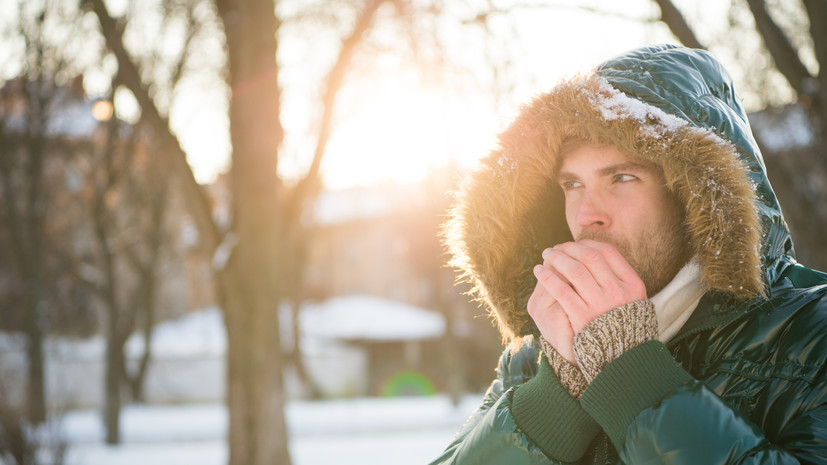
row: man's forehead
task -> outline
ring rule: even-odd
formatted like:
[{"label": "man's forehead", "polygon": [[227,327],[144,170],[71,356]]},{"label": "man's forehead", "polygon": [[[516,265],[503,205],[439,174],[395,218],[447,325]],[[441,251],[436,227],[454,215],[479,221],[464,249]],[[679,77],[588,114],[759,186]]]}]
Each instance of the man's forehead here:
[{"label": "man's forehead", "polygon": [[611,171],[616,168],[630,169],[657,170],[657,165],[650,161],[636,154],[633,154],[610,145],[603,146],[583,145],[561,154],[561,163],[558,171],[561,175],[570,171]]}]

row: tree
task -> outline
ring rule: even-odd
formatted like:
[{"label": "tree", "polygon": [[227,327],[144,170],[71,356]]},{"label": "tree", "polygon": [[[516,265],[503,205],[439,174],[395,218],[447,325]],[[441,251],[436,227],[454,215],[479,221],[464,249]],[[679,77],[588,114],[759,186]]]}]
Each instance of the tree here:
[{"label": "tree", "polygon": [[[105,360],[105,393],[103,417],[106,428],[106,442],[113,445],[120,442],[120,415],[123,387],[129,387],[134,401],[142,401],[142,386],[151,356],[151,334],[155,320],[160,266],[164,256],[169,256],[173,234],[166,218],[167,206],[171,199],[168,174],[149,159],[148,154],[153,150],[151,136],[140,124],[129,125],[111,115],[102,125],[93,144],[79,156],[80,174],[85,178],[84,187],[74,199],[86,208],[78,220],[87,239],[68,250],[55,250],[62,256],[72,275],[94,295],[105,316],[105,331],[107,346]],[[126,362],[125,345],[129,336],[135,332],[139,322],[143,322],[144,352],[136,367],[131,373]],[[106,100],[100,100],[97,104],[106,108],[112,105]]]},{"label": "tree", "polygon": [[[226,68],[223,75],[229,96],[229,117],[232,164],[229,173],[232,222],[226,229],[213,219],[209,203],[188,166],[185,153],[158,95],[171,95],[141,64],[146,57],[124,43],[132,15],[115,20],[103,0],[87,0],[87,4],[97,17],[108,48],[118,61],[118,76],[135,97],[141,109],[143,119],[162,135],[160,159],[174,173],[189,211],[198,228],[200,244],[212,260],[216,293],[224,316],[228,339],[227,401],[229,412],[230,464],[289,463],[283,407],[285,401],[282,376],[284,361],[279,336],[278,309],[299,278],[303,239],[308,233],[305,211],[321,188],[320,166],[334,127],[338,95],[368,33],[376,29],[378,19],[399,18],[406,31],[421,30],[422,11],[436,19],[442,7],[441,2],[420,5],[402,0],[371,0],[348,2],[323,1],[316,4],[230,0],[195,0],[160,3],[199,12],[201,24],[214,21],[224,33]],[[313,145],[306,158],[311,160],[305,173],[296,181],[283,179],[278,166],[284,155],[283,98],[280,80],[284,70],[278,58],[287,24],[303,19],[310,12],[332,25],[323,31],[337,33],[341,43],[322,81]],[[417,43],[423,36],[411,33],[411,43]],[[428,52],[439,51],[438,45]]]},{"label": "tree", "polygon": [[27,337],[28,383],[27,416],[33,424],[46,420],[45,384],[43,341],[50,296],[54,297],[55,276],[46,249],[50,210],[49,206],[56,196],[50,184],[48,166],[57,159],[71,156],[70,142],[56,117],[59,107],[72,97],[66,92],[58,92],[60,74],[72,73],[66,60],[67,44],[46,36],[46,21],[62,21],[62,10],[48,3],[27,9],[22,2],[18,7],[16,36],[6,38],[11,44],[17,39],[22,40],[21,67],[18,78],[7,83],[0,92],[4,104],[0,110],[0,180],[3,224],[13,258],[17,279],[23,290],[21,294],[25,318],[24,330]]},{"label": "tree", "polygon": [[[827,39],[827,3],[820,0],[803,0],[795,2],[780,2],[769,0],[732,0],[730,8],[729,29],[722,37],[704,44],[697,39],[689,20],[682,15],[671,0],[655,0],[662,12],[661,19],[681,42],[689,46],[727,50],[737,58],[745,72],[746,93],[761,107],[778,106],[788,102],[789,96],[805,109],[814,140],[812,146],[804,149],[788,149],[775,153],[767,147],[762,147],[769,173],[785,211],[800,257],[816,268],[827,269],[827,247],[823,240],[823,232],[827,227],[827,210],[823,207],[827,199],[827,160],[823,155],[827,150]],[[756,46],[750,46],[749,37],[757,37]],[[741,40],[732,40],[737,35]],[[789,91],[782,89],[786,85]]]},{"label": "tree", "polygon": [[369,2],[359,14],[349,38],[344,41],[337,61],[329,75],[318,144],[309,173],[289,190],[277,172],[279,149],[283,134],[280,118],[279,68],[276,59],[280,21],[270,1],[217,1],[215,7],[226,38],[227,86],[232,92],[229,109],[232,162],[230,182],[233,223],[229,231],[223,232],[212,218],[209,204],[186,161],[186,155],[163,113],[152,97],[138,65],[127,51],[123,41],[123,27],[111,16],[102,0],[90,0],[89,4],[98,18],[106,42],[118,60],[120,76],[139,102],[144,120],[163,136],[162,152],[183,187],[183,195],[198,228],[204,249],[213,255],[218,299],[224,315],[228,338],[228,356],[227,399],[230,415],[229,435],[231,464],[290,463],[284,414],[284,396],[278,310],[285,292],[283,285],[289,272],[286,266],[291,245],[300,229],[295,227],[304,204],[319,188],[319,166],[327,142],[335,97],[362,34],[370,25],[382,1]]}]

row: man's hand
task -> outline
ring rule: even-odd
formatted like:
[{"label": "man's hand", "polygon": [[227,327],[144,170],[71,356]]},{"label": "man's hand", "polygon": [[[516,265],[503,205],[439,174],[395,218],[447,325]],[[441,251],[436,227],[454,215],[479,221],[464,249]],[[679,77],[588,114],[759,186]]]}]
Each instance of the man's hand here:
[{"label": "man's hand", "polygon": [[545,264],[535,266],[534,273],[538,280],[535,289],[529,299],[527,307],[528,313],[538,326],[542,335],[561,356],[574,365],[577,365],[573,349],[574,333],[568,317],[562,307],[545,288],[539,277],[544,272],[555,273]]},{"label": "man's hand", "polygon": [[638,275],[616,248],[609,244],[586,239],[581,241],[564,243],[543,251],[544,264],[534,268],[538,283],[528,303],[528,310],[546,340],[565,358],[572,363],[574,359],[572,346],[574,336],[595,318],[613,309],[638,300],[646,299],[646,289]]}]

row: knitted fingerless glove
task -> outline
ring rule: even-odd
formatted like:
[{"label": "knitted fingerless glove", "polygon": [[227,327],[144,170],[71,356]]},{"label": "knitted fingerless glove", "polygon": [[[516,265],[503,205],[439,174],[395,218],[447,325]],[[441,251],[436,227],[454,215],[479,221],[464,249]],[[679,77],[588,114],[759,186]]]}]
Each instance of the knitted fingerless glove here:
[{"label": "knitted fingerless glove", "polygon": [[588,383],[580,370],[557,352],[545,338],[540,335],[540,342],[543,350],[550,364],[557,376],[561,384],[569,393],[573,398],[578,399],[580,398],[588,385]]},{"label": "knitted fingerless glove", "polygon": [[656,338],[658,334],[658,327],[654,305],[648,300],[639,300],[614,309],[598,317],[592,321],[576,334],[574,342],[574,352],[578,365],[588,384],[610,363],[625,352],[645,342]]}]

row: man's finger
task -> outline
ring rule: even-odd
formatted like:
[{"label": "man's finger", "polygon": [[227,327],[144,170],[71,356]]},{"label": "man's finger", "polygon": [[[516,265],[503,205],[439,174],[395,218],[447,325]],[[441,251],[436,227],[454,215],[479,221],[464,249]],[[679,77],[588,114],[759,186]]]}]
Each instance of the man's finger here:
[{"label": "man's finger", "polygon": [[553,248],[547,249],[543,252],[543,258],[548,265],[570,284],[581,297],[601,292],[601,288],[587,265],[564,252],[564,251]]},{"label": "man's finger", "polygon": [[585,303],[572,286],[561,278],[557,273],[548,266],[537,266],[535,270],[538,280],[553,298],[562,306],[569,318],[577,317],[576,313],[585,308]]},{"label": "man's finger", "polygon": [[[551,307],[556,301],[547,291],[539,279],[532,294],[531,295],[527,304],[527,309],[531,317],[535,318],[538,312]],[[538,264],[534,271],[535,277],[537,277],[538,272],[537,268],[543,266]]]},{"label": "man's finger", "polygon": [[589,271],[593,279],[602,290],[613,288],[616,281],[620,279],[609,264],[601,251],[593,247],[589,244],[578,242],[568,242],[556,245],[553,249],[562,252],[585,266]]},{"label": "man's finger", "polygon": [[588,239],[584,239],[579,242],[600,252],[605,261],[617,277],[626,283],[634,283],[640,279],[638,274],[616,247],[608,243]]}]

